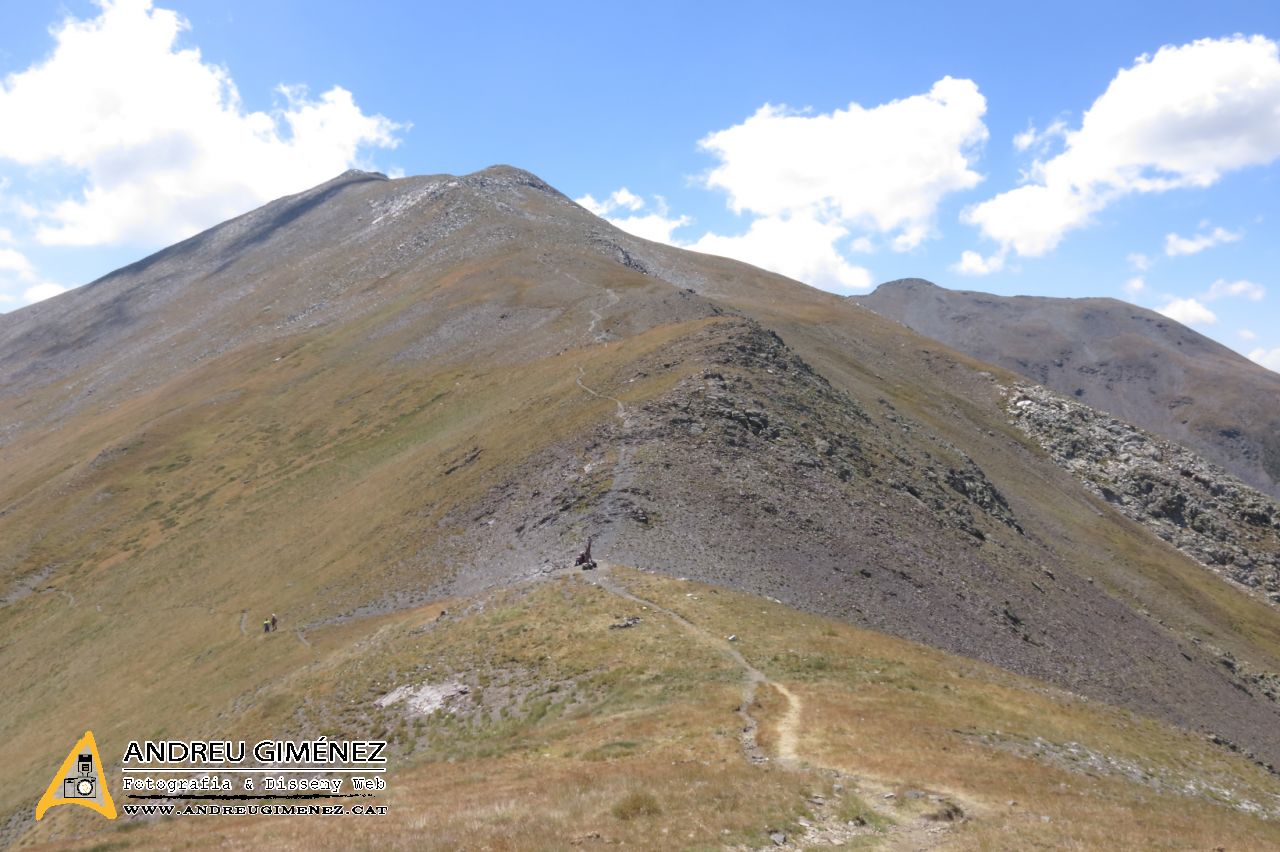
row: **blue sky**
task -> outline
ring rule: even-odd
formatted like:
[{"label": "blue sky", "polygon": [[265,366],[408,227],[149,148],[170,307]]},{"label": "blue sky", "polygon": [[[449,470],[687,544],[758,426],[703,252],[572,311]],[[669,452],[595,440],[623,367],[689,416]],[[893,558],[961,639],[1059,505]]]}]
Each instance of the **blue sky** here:
[{"label": "blue sky", "polygon": [[0,311],[72,287],[277,195],[304,189],[356,164],[396,174],[466,173],[500,161],[527,168],[630,230],[690,247],[738,256],[829,289],[853,293],[898,276],[922,276],[947,286],[1009,294],[1112,296],[1162,310],[1263,363],[1280,370],[1280,191],[1280,5],[1257,3],[1076,4],[1053,11],[1022,3],[964,4],[589,3],[487,4],[236,2],[30,0],[0,9]]}]

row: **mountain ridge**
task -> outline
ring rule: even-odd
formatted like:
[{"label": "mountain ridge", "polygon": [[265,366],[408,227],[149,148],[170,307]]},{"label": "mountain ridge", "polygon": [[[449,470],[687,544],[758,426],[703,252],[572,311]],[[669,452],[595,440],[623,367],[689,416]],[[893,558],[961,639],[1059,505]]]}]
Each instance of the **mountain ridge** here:
[{"label": "mountain ridge", "polygon": [[871,295],[849,297],[858,304],[982,360],[1006,367],[1050,388],[1185,445],[1274,498],[1280,495],[1280,409],[1273,402],[1280,397],[1280,375],[1252,362],[1228,348],[1160,314],[1111,298],[1006,297],[972,291],[949,290],[915,278],[881,284]]},{"label": "mountain ridge", "polygon": [[[645,241],[612,228],[528,172],[497,166],[474,175],[352,179],[275,202],[196,237],[182,253],[158,253],[0,328],[0,535],[12,546],[0,555],[0,629],[13,638],[15,701],[0,723],[20,728],[0,758],[32,775],[42,772],[39,733],[18,720],[38,717],[44,726],[78,724],[74,689],[107,689],[148,657],[153,631],[181,612],[182,624],[146,676],[155,689],[176,690],[195,671],[217,685],[181,711],[186,724],[217,727],[259,713],[263,660],[244,654],[246,612],[279,612],[306,656],[309,636],[353,635],[432,600],[490,594],[562,577],[588,535],[599,536],[599,558],[728,587],[974,659],[1232,743],[1262,763],[1280,763],[1280,708],[1243,674],[1221,664],[1224,653],[1252,673],[1280,672],[1280,627],[1274,611],[1173,549],[1089,491],[1010,421],[1004,396],[1016,373],[969,357],[839,297],[740,263]],[[114,736],[147,717],[147,695],[118,695]]]}]

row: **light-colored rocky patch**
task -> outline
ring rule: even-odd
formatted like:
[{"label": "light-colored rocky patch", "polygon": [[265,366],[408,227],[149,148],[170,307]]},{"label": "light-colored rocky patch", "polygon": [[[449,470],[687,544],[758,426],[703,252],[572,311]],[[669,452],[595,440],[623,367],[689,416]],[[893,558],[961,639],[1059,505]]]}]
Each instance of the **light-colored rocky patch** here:
[{"label": "light-colored rocky patch", "polygon": [[440,684],[423,684],[419,686],[402,685],[375,700],[376,705],[385,708],[405,701],[408,711],[415,715],[428,715],[443,708],[447,712],[455,712],[449,705],[453,700],[469,693],[470,689],[464,684],[453,682]]},{"label": "light-colored rocky patch", "polygon": [[1043,387],[1029,385],[1006,388],[1006,405],[1014,423],[1031,437],[1061,465],[1075,474],[1086,486],[1131,519],[1137,521],[1194,560],[1273,604],[1280,604],[1280,505],[1179,444],[1160,438],[1085,405],[1066,400]]}]

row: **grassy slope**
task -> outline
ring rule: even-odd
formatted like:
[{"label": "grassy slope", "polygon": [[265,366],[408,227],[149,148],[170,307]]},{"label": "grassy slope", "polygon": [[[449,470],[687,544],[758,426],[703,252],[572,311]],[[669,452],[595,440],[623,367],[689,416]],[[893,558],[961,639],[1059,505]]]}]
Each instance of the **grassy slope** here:
[{"label": "grassy slope", "polygon": [[[806,820],[851,848],[946,841],[950,848],[1215,848],[1257,848],[1280,843],[1280,827],[1214,800],[1280,809],[1280,786],[1256,767],[1179,730],[983,665],[729,591],[616,568],[611,573],[627,590],[685,616],[699,631],[680,630],[668,616],[590,584],[591,575],[571,574],[466,602],[451,602],[448,617],[428,607],[317,630],[307,659],[280,675],[246,711],[227,721],[242,731],[389,735],[394,751],[385,818],[200,818],[198,835],[184,819],[106,825],[76,808],[50,812],[48,841],[73,848],[175,848],[221,844],[279,848],[561,848],[575,842],[629,843],[653,849],[767,845],[769,828],[800,837]],[[737,743],[742,671],[724,651],[730,632],[741,637],[736,647],[774,683],[762,685],[752,712],[762,723],[761,742],[769,751],[794,750],[795,760],[752,766]],[[372,702],[396,685],[446,681],[470,678],[474,688],[456,713],[413,718]],[[270,658],[289,637],[252,635],[236,641],[244,657]],[[934,821],[950,801],[967,815],[959,822]],[[1181,792],[1192,776],[1213,781],[1215,791]],[[608,629],[628,614],[643,619],[630,630]],[[119,753],[121,744],[112,734],[100,738],[105,753]]]},{"label": "grassy slope", "polygon": [[[620,342],[586,348],[585,312],[555,321],[568,348],[528,358],[519,348],[409,361],[394,357],[473,302],[557,300],[531,291],[522,277],[498,270],[500,286],[486,288],[486,269],[471,268],[429,282],[411,275],[376,282],[389,297],[354,323],[244,347],[201,361],[177,381],[120,400],[10,449],[0,476],[1,573],[58,567],[33,595],[0,610],[6,696],[0,716],[0,813],[29,814],[50,770],[90,716],[107,760],[120,754],[124,738],[169,735],[282,736],[286,731],[366,733],[415,727],[374,710],[368,700],[394,678],[447,649],[433,643],[414,650],[406,633],[420,612],[334,623],[362,605],[384,603],[381,589],[417,588],[423,596],[448,576],[449,509],[483,493],[542,447],[613,417],[612,403],[585,395],[573,380],[581,366],[590,386],[618,388],[639,358],[662,349],[706,320],[650,327]],[[518,823],[547,845],[572,827],[653,842],[654,821],[617,821],[609,811],[630,790],[628,778],[649,778],[664,814],[657,826],[711,823],[741,839],[806,807],[797,792],[818,780],[763,774],[734,762],[734,674],[712,653],[691,673],[674,672],[697,649],[679,638],[652,663],[627,648],[633,631],[588,632],[591,642],[566,645],[564,665],[595,673],[580,707],[611,709],[599,724],[574,711],[548,712],[536,723],[498,724],[421,743],[397,784],[404,817],[376,826],[411,846],[423,828],[441,821],[463,838],[509,837]],[[789,285],[780,301],[774,277],[716,260],[708,269],[710,289],[733,291],[730,301],[765,321],[833,382],[867,403],[882,394],[971,453],[1017,505],[1053,504],[1055,514],[1033,512],[1041,537],[1071,545],[1080,568],[1163,618],[1273,670],[1280,669],[1280,637],[1273,614],[1114,517],[1100,518],[1077,486],[1045,465],[1028,477],[1013,450],[1032,452],[1003,422],[991,400],[966,401],[948,351],[933,359],[902,347],[914,337],[835,298]],[[511,618],[522,631],[490,649],[492,623],[470,622],[459,635],[454,667],[485,666],[499,650],[523,662],[523,637],[540,637],[549,655],[588,604],[580,597]],[[872,694],[864,682],[833,674],[829,696],[815,679],[793,678],[750,649],[754,663],[789,684],[830,732],[859,730],[839,714]],[[804,632],[759,652],[766,656],[847,634],[860,647],[885,642],[997,683],[1023,683],[991,669],[844,628],[759,605]],[[876,750],[903,764],[900,774],[860,764],[855,769],[925,784],[908,770],[912,754],[950,759],[915,739],[896,752],[882,735],[900,721],[952,742],[899,707],[908,690],[891,687]],[[711,761],[700,780],[742,788],[739,822],[715,822],[734,808],[694,795],[674,761]],[[970,746],[1018,714],[998,703],[955,722]],[[629,680],[652,667],[658,682],[671,677],[697,685],[682,700],[636,693]],[[719,633],[765,634],[765,623],[744,629],[759,602],[721,592],[739,611],[724,614]],[[849,740],[802,740],[802,755],[843,767],[853,747]],[[1016,739],[976,752],[1002,771],[1020,771]],[[610,261],[607,273],[579,275],[621,290],[644,278]],[[395,319],[442,292],[449,297],[415,326],[398,329]],[[64,389],[50,385],[14,412],[57,409]],[[1210,759],[1198,743],[1159,727],[1162,754],[1184,748]],[[627,403],[658,396],[665,388],[654,379],[626,386]],[[255,626],[272,609],[282,614],[286,631],[264,639]],[[49,829],[98,825],[58,811]],[[571,744],[545,758],[535,745],[554,736]],[[565,817],[538,814],[539,803],[563,807]],[[367,668],[379,676],[339,693]],[[470,818],[452,791],[477,804]],[[1023,718],[1022,739],[1042,733]],[[719,836],[697,827],[696,838],[719,843]],[[761,693],[765,713],[781,696]],[[452,756],[467,772],[440,769]],[[685,740],[672,732],[691,719]],[[235,831],[278,831],[246,824]],[[1106,726],[1090,715],[1082,728]]]},{"label": "grassy slope", "polygon": [[[6,554],[14,567],[59,566],[54,578],[14,605],[0,608],[0,635],[7,636],[4,668],[8,690],[0,725],[0,758],[13,780],[0,790],[0,814],[27,808],[66,736],[78,736],[85,717],[100,720],[98,737],[176,735],[215,726],[270,681],[318,653],[306,644],[310,627],[379,602],[384,588],[430,590],[452,572],[441,547],[453,530],[440,524],[450,509],[492,486],[493,476],[553,442],[611,415],[612,403],[587,396],[574,384],[578,369],[609,372],[691,330],[689,325],[656,327],[617,346],[578,349],[525,365],[518,375],[493,363],[386,366],[387,352],[404,343],[393,338],[370,345],[359,328],[210,359],[181,380],[79,422],[89,426],[44,434],[4,472],[3,492],[10,508],[0,520],[5,540],[25,543],[27,550]],[[241,654],[242,630],[254,635],[268,612],[279,612],[286,628],[263,659]],[[447,473],[474,448],[483,450],[474,462]],[[64,469],[48,476],[50,458],[69,460]],[[634,394],[657,394],[663,387],[635,387]]]}]

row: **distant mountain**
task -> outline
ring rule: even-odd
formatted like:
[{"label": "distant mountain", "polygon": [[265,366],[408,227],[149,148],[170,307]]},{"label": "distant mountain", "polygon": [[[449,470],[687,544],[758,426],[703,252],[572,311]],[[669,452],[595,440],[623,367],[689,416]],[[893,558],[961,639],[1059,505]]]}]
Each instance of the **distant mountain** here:
[{"label": "distant mountain", "polygon": [[1108,298],[1003,297],[979,292],[948,290],[921,279],[903,279],[882,284],[870,295],[849,297],[858,304],[976,358],[1011,369],[1043,385],[1189,447],[1251,485],[1274,496],[1280,496],[1280,376],[1171,319],[1141,307]]},{"label": "distant mountain", "polygon": [[[1280,763],[1280,620],[1267,567],[1280,517],[1275,503],[1246,494],[1200,526],[1237,544],[1216,574],[1131,516],[1181,530],[1220,481],[1213,473],[1194,495],[1180,492],[1180,472],[1132,464],[1116,482],[1084,483],[1069,463],[1071,416],[1040,396],[1021,409],[1049,435],[1039,444],[1010,412],[1021,377],[932,340],[842,298],[732,260],[677,249],[623,234],[530,173],[502,165],[471,174],[395,178],[355,171],[232,220],[83,287],[0,317],[0,732],[0,839],[51,840],[56,821],[32,822],[34,800],[92,712],[100,745],[140,736],[295,737],[386,734],[406,772],[422,760],[483,780],[500,757],[506,774],[537,777],[552,760],[572,763],[547,790],[588,790],[597,774],[673,727],[635,715],[648,702],[715,696],[715,708],[680,716],[679,741],[660,763],[727,773],[723,752],[689,750],[694,727],[736,754],[741,677],[755,665],[810,696],[808,724],[834,706],[854,714],[835,726],[868,755],[877,749],[845,696],[885,695],[886,706],[911,709],[903,730],[952,712],[959,694],[983,710],[940,726],[951,786],[994,775],[982,754],[1074,754],[1077,727],[1050,728],[1003,686],[971,698],[971,660],[988,683],[1022,674],[1062,707],[1082,696],[1176,726],[1226,761]],[[1174,408],[1191,433],[1234,430],[1261,470],[1275,470],[1253,435],[1274,412],[1273,377],[1165,319],[1103,301],[1059,331],[1053,314],[1010,334],[974,306],[975,333],[1018,338],[1028,358],[1097,370],[1079,396],[1087,403],[1109,386],[1148,393],[1134,414]],[[706,617],[716,593],[670,580],[646,591],[668,602],[648,609],[571,566],[590,535],[597,560],[745,592],[693,654],[684,625]],[[798,608],[930,647],[931,687],[866,643],[813,648],[793,640]],[[475,716],[462,725],[380,702],[441,677],[446,661]],[[572,719],[591,747],[536,733],[495,750],[484,738],[535,706]],[[732,692],[713,692],[671,668],[703,661]],[[1012,717],[1063,747],[1002,736]],[[818,678],[840,676],[845,687],[830,701],[806,691]],[[1009,818],[1006,792],[974,795]],[[1159,477],[1159,505],[1141,493],[1140,477]],[[282,619],[279,636],[255,629],[273,611]],[[440,848],[482,846],[467,834]],[[768,715],[781,696],[760,691]]]}]

